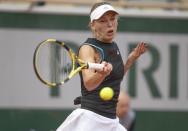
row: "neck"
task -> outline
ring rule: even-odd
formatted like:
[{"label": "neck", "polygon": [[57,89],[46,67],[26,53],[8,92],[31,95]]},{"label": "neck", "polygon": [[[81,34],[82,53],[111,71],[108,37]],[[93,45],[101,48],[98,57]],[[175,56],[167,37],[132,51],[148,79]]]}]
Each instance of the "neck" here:
[{"label": "neck", "polygon": [[112,40],[107,40],[94,37],[96,39],[101,42],[108,44],[112,43],[114,41]]}]

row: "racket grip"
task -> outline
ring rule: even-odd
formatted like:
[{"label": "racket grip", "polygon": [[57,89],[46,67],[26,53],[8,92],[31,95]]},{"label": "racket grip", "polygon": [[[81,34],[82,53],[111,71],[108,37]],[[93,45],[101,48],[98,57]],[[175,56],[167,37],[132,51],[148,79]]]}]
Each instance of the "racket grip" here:
[{"label": "racket grip", "polygon": [[92,69],[101,70],[105,67],[104,66],[103,64],[93,63],[88,62],[88,69]]}]

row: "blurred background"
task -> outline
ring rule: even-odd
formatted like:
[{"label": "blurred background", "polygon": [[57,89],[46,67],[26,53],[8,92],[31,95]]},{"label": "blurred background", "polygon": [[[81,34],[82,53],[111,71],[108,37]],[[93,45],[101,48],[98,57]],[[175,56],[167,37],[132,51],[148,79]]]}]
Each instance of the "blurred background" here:
[{"label": "blurred background", "polygon": [[[90,9],[93,3],[100,2],[103,0],[8,0],[0,0],[0,89],[0,131],[54,131],[63,121],[72,110],[78,107],[73,104],[73,99],[80,95],[80,89],[79,76],[75,77],[64,86],[51,89],[42,84],[36,77],[33,70],[32,61],[34,51],[38,43],[46,39],[51,38],[62,40],[76,48],[85,41],[87,37],[91,37],[90,29],[88,27]],[[136,120],[135,131],[184,131],[188,130],[188,58],[188,0],[105,0],[112,4],[119,11],[120,15],[118,31],[116,39],[125,62],[128,52],[139,42],[144,41],[150,45],[150,50],[139,59],[124,78],[122,82],[121,87],[127,91],[131,98],[131,107],[136,113]]]}]

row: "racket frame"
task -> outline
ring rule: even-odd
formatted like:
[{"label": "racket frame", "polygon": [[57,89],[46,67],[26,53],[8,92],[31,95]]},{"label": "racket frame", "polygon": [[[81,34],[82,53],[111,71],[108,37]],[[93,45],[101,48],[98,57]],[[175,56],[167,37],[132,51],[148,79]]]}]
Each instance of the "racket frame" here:
[{"label": "racket frame", "polygon": [[[72,49],[67,46],[64,42],[54,39],[48,39],[46,40],[45,40],[38,44],[34,52],[33,61],[33,63],[34,71],[37,77],[41,82],[50,87],[55,87],[61,85],[62,85],[69,80],[75,75],[83,69],[85,68],[85,69],[89,68],[89,64],[78,58],[78,56],[74,53]],[[37,65],[38,62],[37,59],[40,49],[44,44],[48,44],[47,43],[53,44],[55,43],[59,44],[59,45],[67,50],[71,60],[71,66],[72,68],[69,74],[65,79],[58,83],[53,82],[49,82],[49,81],[43,79],[40,74],[40,71]],[[79,67],[77,67],[77,64],[79,64]]]}]

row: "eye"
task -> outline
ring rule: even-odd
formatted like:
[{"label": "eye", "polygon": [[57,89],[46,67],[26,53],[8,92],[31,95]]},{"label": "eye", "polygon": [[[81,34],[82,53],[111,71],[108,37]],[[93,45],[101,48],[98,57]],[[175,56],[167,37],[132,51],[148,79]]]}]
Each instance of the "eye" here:
[{"label": "eye", "polygon": [[115,17],[111,17],[111,20],[115,20]]},{"label": "eye", "polygon": [[115,21],[116,19],[116,17],[114,16],[110,18],[111,21]]},{"label": "eye", "polygon": [[105,23],[107,21],[103,19],[102,19],[98,21],[101,23]]}]

